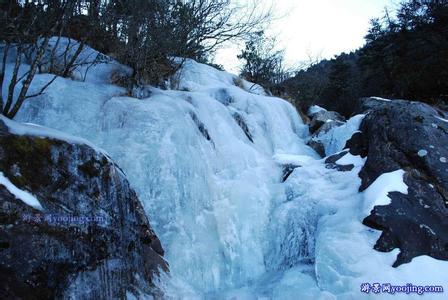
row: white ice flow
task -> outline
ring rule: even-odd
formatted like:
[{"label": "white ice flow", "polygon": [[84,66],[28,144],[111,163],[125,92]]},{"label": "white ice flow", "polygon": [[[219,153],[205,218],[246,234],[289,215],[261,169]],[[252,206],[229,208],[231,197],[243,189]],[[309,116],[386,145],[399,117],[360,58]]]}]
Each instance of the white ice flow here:
[{"label": "white ice flow", "polygon": [[[447,284],[448,273],[435,271],[446,269],[448,264],[428,257],[417,258],[410,264],[392,268],[396,253],[378,253],[372,248],[380,233],[363,226],[365,196],[357,191],[360,185],[358,173],[364,162],[362,158],[349,156],[342,160],[356,165],[352,171],[343,173],[327,168],[315,152],[305,144],[309,136],[307,127],[301,120],[292,105],[283,100],[265,95],[260,87],[241,80],[231,74],[188,60],[176,79],[177,90],[150,89],[149,97],[141,100],[127,97],[124,89],[107,83],[108,65],[92,69],[84,82],[58,78],[44,95],[27,102],[17,119],[50,127],[81,137],[106,150],[125,172],[143,204],[150,221],[162,243],[170,266],[170,274],[161,277],[158,284],[165,292],[166,297],[206,299],[255,299],[259,298],[286,299],[356,299],[360,298],[360,284],[364,282],[390,282],[394,284]],[[360,123],[360,115],[347,124],[349,132],[336,128],[323,139],[328,155],[339,151]],[[282,165],[286,162],[300,166],[282,183]],[[37,75],[32,89],[38,89],[51,75]],[[391,185],[382,191],[400,190]],[[115,64],[108,72],[121,67]]]}]

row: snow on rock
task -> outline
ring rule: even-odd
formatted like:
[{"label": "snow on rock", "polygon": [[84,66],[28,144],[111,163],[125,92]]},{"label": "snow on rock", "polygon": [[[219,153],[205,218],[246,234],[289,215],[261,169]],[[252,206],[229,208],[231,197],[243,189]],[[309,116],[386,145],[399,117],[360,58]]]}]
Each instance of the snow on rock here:
[{"label": "snow on rock", "polygon": [[307,114],[308,116],[312,116],[317,113],[321,111],[325,111],[327,110],[317,105],[312,105],[308,110]]},{"label": "snow on rock", "polygon": [[387,102],[393,101],[392,100],[379,97],[372,97],[370,98],[375,100]]},{"label": "snow on rock", "polygon": [[425,157],[428,153],[428,151],[424,149],[422,149],[417,152],[418,156],[423,157]]},{"label": "snow on rock", "polygon": [[[361,191],[376,186],[383,191],[379,204],[389,204],[375,206],[363,221],[365,225],[382,232],[373,246],[379,251],[388,252],[398,248],[400,252],[392,266],[396,267],[409,263],[415,258],[423,255],[442,260],[448,260],[447,210],[446,192],[448,188],[447,168],[439,158],[448,156],[448,139],[444,122],[434,117],[443,113],[426,104],[402,100],[380,101],[376,99],[366,98],[361,101],[360,107],[367,108],[367,114],[363,121],[359,130],[347,144],[352,154],[367,157],[364,167],[359,174],[362,180]],[[384,188],[401,190],[401,192],[390,192],[387,196],[391,201],[385,197]],[[429,146],[430,150],[423,158],[417,153]]]},{"label": "snow on rock", "polygon": [[403,181],[403,177],[405,172],[402,170],[398,170],[393,172],[385,173],[380,176],[364,191],[365,203],[365,215],[368,215],[374,206],[387,205],[391,204],[391,200],[388,196],[388,192],[399,192],[404,194],[408,194],[408,189],[407,185]]},{"label": "snow on rock", "polygon": [[435,118],[443,122],[444,122],[448,123],[448,119],[443,118],[438,116],[435,116]]},{"label": "snow on rock", "polygon": [[28,192],[20,189],[10,182],[10,180],[4,176],[3,172],[0,171],[0,185],[2,185],[12,194],[19,200],[23,201],[26,204],[38,210],[43,210],[43,208],[41,204],[37,199],[35,196]]},{"label": "snow on rock", "polygon": [[336,164],[343,165],[354,165],[355,167],[362,166],[363,166],[366,160],[366,158],[363,158],[359,155],[355,156],[350,153],[346,153],[343,157],[336,161]]},{"label": "snow on rock", "polygon": [[61,140],[73,144],[84,144],[96,150],[97,152],[107,156],[106,152],[85,139],[54,129],[45,127],[40,125],[29,123],[22,123],[11,120],[7,118],[0,114],[0,119],[8,128],[9,132],[18,135],[25,135],[41,137],[48,138],[56,140]]}]

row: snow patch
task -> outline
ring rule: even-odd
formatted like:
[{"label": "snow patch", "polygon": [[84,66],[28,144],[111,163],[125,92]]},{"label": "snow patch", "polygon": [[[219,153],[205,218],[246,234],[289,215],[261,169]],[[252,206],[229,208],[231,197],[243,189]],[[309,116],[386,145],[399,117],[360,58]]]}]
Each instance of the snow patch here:
[{"label": "snow patch", "polygon": [[171,79],[171,82],[175,84],[174,88],[181,90],[192,91],[202,90],[205,88],[225,88],[235,86],[240,88],[247,92],[258,95],[266,95],[265,90],[259,85],[245,80],[225,71],[221,71],[207,65],[198,63],[191,59],[182,59],[178,58],[174,60],[179,63],[183,63],[182,67],[177,72]]},{"label": "snow patch", "polygon": [[392,202],[388,195],[389,192],[400,192],[404,194],[408,194],[408,188],[403,179],[405,172],[404,170],[398,170],[393,172],[383,174],[376,179],[364,192],[365,210],[364,208],[365,215],[368,215],[374,206],[381,206],[388,205]]},{"label": "snow patch", "polygon": [[85,139],[68,134],[61,131],[45,127],[40,125],[29,123],[22,123],[11,120],[1,115],[0,114],[0,119],[7,126],[10,133],[18,135],[26,135],[52,139],[57,140],[61,140],[71,144],[83,144],[88,146],[92,148],[97,152],[107,156],[109,155],[102,149],[96,146]]},{"label": "snow patch", "polygon": [[327,110],[317,105],[312,105],[308,110],[308,115],[311,116],[321,111],[327,111]]},{"label": "snow patch", "polygon": [[387,102],[391,102],[391,100],[389,99],[387,99],[379,97],[371,97],[371,99],[382,101]]},{"label": "snow patch", "polygon": [[446,122],[448,123],[448,119],[443,118],[438,116],[434,116],[435,118],[441,121]]},{"label": "snow patch", "polygon": [[277,154],[273,156],[273,160],[275,161],[281,165],[285,165],[289,164],[298,166],[302,166],[307,164],[308,163],[313,160],[316,160],[313,157],[305,155],[301,155],[281,154]]},{"label": "snow patch", "polygon": [[0,171],[0,184],[6,187],[6,189],[18,199],[20,200],[26,204],[38,210],[43,211],[43,207],[42,206],[35,196],[28,192],[20,189],[15,186],[8,178],[4,176],[3,172]]},{"label": "snow patch", "polygon": [[348,153],[345,155],[337,161],[336,160],[336,164],[343,165],[349,165],[351,164],[355,166],[355,167],[362,166],[364,165],[367,159],[367,157],[363,158],[360,156],[355,156],[350,153]]}]

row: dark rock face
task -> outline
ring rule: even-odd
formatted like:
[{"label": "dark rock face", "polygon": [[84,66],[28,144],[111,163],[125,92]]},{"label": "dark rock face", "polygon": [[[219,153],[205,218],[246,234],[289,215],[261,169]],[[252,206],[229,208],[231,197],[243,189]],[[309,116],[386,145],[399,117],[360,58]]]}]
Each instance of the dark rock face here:
[{"label": "dark rock face", "polygon": [[425,104],[400,100],[389,102],[376,99],[363,99],[360,107],[368,112],[361,125],[360,129],[361,133],[357,133],[348,141],[347,146],[353,155],[367,156],[367,160],[360,174],[362,181],[361,191],[365,189],[382,174],[400,169],[405,170],[404,181],[408,188],[408,195],[395,192],[388,194],[392,201],[390,205],[384,206],[376,206],[368,217],[364,219],[364,224],[374,229],[381,230],[382,234],[375,246],[375,250],[387,252],[399,247],[400,251],[394,266],[409,262],[415,257],[421,255],[428,255],[438,259],[448,260],[448,123],[445,119],[445,113]]},{"label": "dark rock face", "polygon": [[254,143],[252,135],[244,119],[240,114],[236,113],[234,113],[233,116],[236,122],[240,127],[243,131],[250,142]]},{"label": "dark rock face", "polygon": [[7,127],[0,120],[0,170],[14,185],[35,195],[43,207],[43,211],[36,210],[15,197],[4,186],[0,184],[0,299],[52,299],[56,298],[85,299],[123,299],[129,293],[137,295],[141,292],[159,296],[160,292],[152,285],[157,272],[168,269],[163,257],[163,250],[157,237],[152,230],[137,196],[118,167],[106,157],[85,145],[76,145],[57,140],[27,136],[19,136],[9,133]]},{"label": "dark rock face", "polygon": [[282,166],[282,182],[285,182],[293,172],[296,168],[300,167],[301,166],[291,164],[287,164]]},{"label": "dark rock face", "polygon": [[311,147],[317,153],[322,157],[325,157],[326,153],[325,152],[325,148],[322,142],[316,140],[310,139],[307,143],[307,145]]},{"label": "dark rock face", "polygon": [[314,132],[313,137],[316,137],[320,135],[320,134],[324,134],[328,132],[334,128],[341,126],[345,124],[345,123],[346,122],[329,120],[323,124]]},{"label": "dark rock face", "polygon": [[194,112],[191,112],[190,115],[193,121],[196,125],[199,131],[207,141],[209,141],[215,148],[215,145],[207,129],[203,123],[202,123]]},{"label": "dark rock face", "polygon": [[[310,124],[310,132],[312,133],[316,133],[318,129],[320,129],[325,123],[329,123],[331,122],[336,123],[332,125],[334,125],[338,124],[342,125],[345,120],[345,118],[338,113],[337,112],[329,111],[320,111],[314,114],[313,115]],[[327,131],[332,128],[334,127],[334,126],[327,129],[326,128]],[[327,127],[329,127],[328,124]]]}]

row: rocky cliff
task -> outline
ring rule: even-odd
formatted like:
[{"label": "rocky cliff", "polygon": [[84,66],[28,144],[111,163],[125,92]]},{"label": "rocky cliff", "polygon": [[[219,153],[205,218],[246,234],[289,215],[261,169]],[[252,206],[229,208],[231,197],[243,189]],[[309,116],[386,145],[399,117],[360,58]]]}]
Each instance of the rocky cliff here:
[{"label": "rocky cliff", "polygon": [[392,101],[375,98],[362,99],[357,111],[367,114],[360,126],[360,132],[356,133],[348,142],[347,146],[352,154],[367,157],[366,163],[359,174],[362,180],[361,190],[365,190],[370,185],[382,174],[400,169],[404,169],[404,182],[408,187],[408,194],[395,192],[389,193],[391,204],[376,206],[364,220],[364,224],[374,229],[381,230],[382,234],[375,246],[376,250],[387,252],[399,247],[400,252],[394,266],[409,262],[416,256],[427,255],[437,259],[448,260],[448,121],[444,112],[422,103],[399,100]]},{"label": "rocky cliff", "polygon": [[[43,128],[29,126],[35,134],[26,135],[26,126],[2,119],[0,123],[0,169],[3,181],[0,187],[0,298],[5,299],[25,298],[30,299],[72,298],[79,299],[102,299],[123,298],[127,295],[151,294],[155,296],[159,295],[153,284],[156,275],[162,270],[167,270],[167,264],[162,257],[164,252],[158,239],[151,227],[136,194],[130,187],[125,175],[105,154],[82,143],[72,143],[46,136]],[[28,205],[27,197],[35,199],[39,205]],[[15,126],[21,126],[19,131]]]}]

